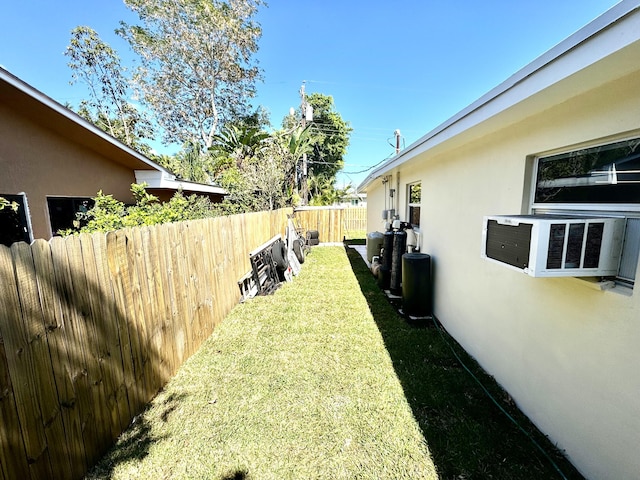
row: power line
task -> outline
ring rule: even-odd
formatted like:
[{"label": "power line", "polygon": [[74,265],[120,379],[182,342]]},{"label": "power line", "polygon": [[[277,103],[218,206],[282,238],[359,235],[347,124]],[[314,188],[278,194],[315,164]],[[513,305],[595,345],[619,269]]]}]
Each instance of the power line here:
[{"label": "power line", "polygon": [[386,161],[394,155],[394,153],[391,153],[385,158],[376,164],[365,169],[360,171],[354,172],[340,172],[348,175],[352,175],[359,174],[367,172],[380,165]]}]

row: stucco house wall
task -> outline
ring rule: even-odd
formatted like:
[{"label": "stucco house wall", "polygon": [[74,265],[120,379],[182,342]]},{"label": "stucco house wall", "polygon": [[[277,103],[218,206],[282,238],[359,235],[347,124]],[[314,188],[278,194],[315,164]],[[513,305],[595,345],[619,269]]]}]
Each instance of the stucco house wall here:
[{"label": "stucco house wall", "polygon": [[0,104],[0,138],[6,139],[0,145],[0,191],[4,194],[18,194],[24,192],[27,198],[35,238],[49,238],[51,234],[46,196],[78,197],[94,197],[99,190],[112,194],[120,200],[131,203],[133,199],[130,190],[130,185],[135,182],[134,170],[117,163],[94,151],[77,143],[71,142],[66,138],[17,114],[5,105]]},{"label": "stucco house wall", "polygon": [[[623,2],[628,12],[588,33],[588,41],[574,42],[572,48],[555,61],[573,62],[572,70],[561,78],[531,88],[521,100],[505,101],[530,76],[525,76],[492,98],[474,106],[416,144],[404,156],[388,162],[363,183],[369,202],[368,231],[382,231],[381,210],[390,208],[389,187],[397,189],[396,207],[402,221],[406,218],[407,184],[418,180],[422,186],[420,233],[422,251],[433,256],[434,313],[448,331],[498,380],[532,421],[567,453],[568,457],[587,478],[640,478],[640,372],[640,286],[601,291],[582,278],[535,278],[480,258],[483,215],[529,213],[534,156],[640,136],[640,40],[636,39],[584,67],[576,67],[581,49],[598,48],[593,35],[625,35],[640,24],[637,2]],[[536,67],[536,75],[552,75],[548,72]],[[473,119],[484,109],[482,119],[474,123]]]},{"label": "stucco house wall", "polygon": [[[207,196],[214,202],[221,201],[227,192],[218,186],[198,184],[177,179],[169,172],[143,155],[128,147],[0,67],[0,195],[19,195],[26,198],[29,239],[50,238],[53,234],[47,199],[58,197],[84,199],[95,197],[98,191],[113,195],[117,200],[132,204],[133,199],[130,189],[132,183],[147,183],[147,191],[159,197],[160,201],[168,201],[178,189],[188,195],[195,194]],[[8,237],[4,241],[15,241],[15,235],[4,232]],[[12,229],[14,219],[5,219]]]}]

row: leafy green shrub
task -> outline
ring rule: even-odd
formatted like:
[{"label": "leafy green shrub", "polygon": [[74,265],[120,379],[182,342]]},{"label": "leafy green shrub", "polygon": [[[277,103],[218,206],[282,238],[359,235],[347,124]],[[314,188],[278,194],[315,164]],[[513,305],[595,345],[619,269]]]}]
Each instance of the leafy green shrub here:
[{"label": "leafy green shrub", "polygon": [[93,208],[84,213],[78,213],[74,224],[76,228],[61,232],[62,235],[81,233],[106,232],[124,228],[198,219],[223,215],[229,209],[223,204],[213,204],[208,198],[196,195],[186,196],[178,190],[168,202],[161,203],[158,198],[145,190],[146,184],[132,184],[131,188],[136,204],[128,206],[116,199],[111,194],[105,195],[101,190],[94,199],[95,203]]},{"label": "leafy green shrub", "polygon": [[0,210],[2,210],[6,208],[9,208],[15,211],[17,211],[19,207],[18,203],[17,202],[13,202],[8,200],[3,197],[0,197]]}]

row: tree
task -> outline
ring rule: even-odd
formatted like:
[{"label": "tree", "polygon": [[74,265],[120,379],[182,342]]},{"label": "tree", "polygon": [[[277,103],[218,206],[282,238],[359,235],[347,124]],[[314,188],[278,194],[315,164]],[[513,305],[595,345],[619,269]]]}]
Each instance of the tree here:
[{"label": "tree", "polygon": [[172,143],[200,142],[205,148],[212,146],[219,124],[247,113],[248,101],[255,93],[254,83],[260,74],[252,55],[258,50],[257,41],[261,35],[260,26],[253,18],[262,0],[125,0],[125,4],[139,15],[142,25],[122,25],[118,32],[141,58],[142,65],[135,78],[143,93],[145,101],[155,113],[157,121],[164,130],[164,141]]},{"label": "tree", "polygon": [[219,159],[231,159],[240,169],[244,161],[257,155],[269,137],[268,133],[263,131],[258,128],[242,124],[239,126],[232,124],[227,124],[220,134],[214,135],[214,142],[208,149]]},{"label": "tree", "polygon": [[241,121],[236,124],[227,124],[219,134],[214,136],[214,143],[209,149],[212,155],[211,172],[212,178],[230,193],[224,200],[241,212],[263,210],[277,208],[283,205],[285,182],[291,167],[284,164],[288,161],[287,150],[276,134],[271,135],[248,122]]},{"label": "tree", "polygon": [[177,177],[184,180],[206,184],[212,183],[209,173],[211,161],[211,157],[209,153],[202,150],[202,145],[198,142],[192,142],[184,145],[181,151],[174,155],[149,155],[154,161],[171,172]]},{"label": "tree", "polygon": [[70,43],[64,54],[70,59],[68,65],[73,71],[71,85],[82,80],[88,88],[90,98],[81,102],[77,113],[114,137],[131,147],[146,152],[150,150],[143,140],[152,138],[153,130],[150,121],[129,102],[130,91],[128,80],[123,76],[125,71],[116,52],[107,44],[101,40],[97,33],[89,27],[79,26],[72,30]]},{"label": "tree", "polygon": [[344,156],[348,148],[350,134],[353,129],[342,118],[339,113],[335,111],[333,97],[317,93],[312,93],[307,97],[307,101],[313,108],[312,138],[311,142],[313,149],[308,155],[308,163],[314,175],[322,175],[334,181],[337,174],[344,166]]},{"label": "tree", "polygon": [[295,168],[295,163],[287,153],[286,145],[276,136],[271,136],[257,156],[253,157],[252,161],[248,162],[243,172],[254,198],[254,211],[271,210],[284,207],[291,197],[291,192],[286,186],[291,183],[288,180]]},{"label": "tree", "polygon": [[350,184],[343,188],[336,188],[334,184],[336,179],[330,179],[321,173],[319,174],[315,174],[309,177],[309,190],[311,198],[309,202],[310,205],[317,206],[333,205],[342,201],[350,192],[352,188]]},{"label": "tree", "polygon": [[[316,202],[320,202],[319,198],[323,196],[318,189],[321,184],[327,191],[323,201],[328,201],[332,194],[337,173],[343,168],[344,162],[343,158],[346,153],[352,128],[341,117],[339,113],[335,111],[333,97],[317,93],[312,93],[306,97],[306,102],[313,107],[313,121],[307,126],[310,130],[306,148],[308,167],[309,171],[308,178],[312,188],[309,191],[312,197],[317,197]],[[294,116],[286,116],[283,122],[284,129],[291,129],[295,133],[297,122]]]}]

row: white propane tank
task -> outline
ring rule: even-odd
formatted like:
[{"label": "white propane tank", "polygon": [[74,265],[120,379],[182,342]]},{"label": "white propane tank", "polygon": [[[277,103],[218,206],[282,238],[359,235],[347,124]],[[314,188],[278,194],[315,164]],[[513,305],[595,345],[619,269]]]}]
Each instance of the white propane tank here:
[{"label": "white propane tank", "polygon": [[407,252],[411,253],[415,251],[417,246],[417,235],[413,229],[409,227],[406,231],[407,235],[407,241],[406,239],[407,247]]}]

